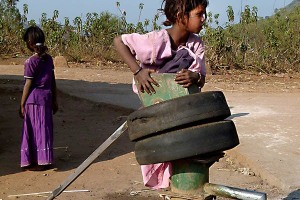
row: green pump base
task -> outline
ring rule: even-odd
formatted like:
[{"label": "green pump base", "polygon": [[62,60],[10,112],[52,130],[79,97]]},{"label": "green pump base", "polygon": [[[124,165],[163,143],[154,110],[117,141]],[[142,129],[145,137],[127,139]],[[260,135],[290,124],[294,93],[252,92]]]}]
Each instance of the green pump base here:
[{"label": "green pump base", "polygon": [[[198,199],[209,200],[216,199],[216,197],[223,197],[231,199],[252,200],[266,200],[268,196],[264,193],[248,190],[230,187],[227,186],[209,183],[209,168],[213,163],[217,161],[224,156],[224,152],[219,154],[209,156],[211,157],[199,158],[192,158],[172,161],[172,170],[173,174],[171,178],[171,192],[175,194],[181,195],[190,196],[190,199]],[[174,197],[168,199],[184,199],[173,195]]]}]

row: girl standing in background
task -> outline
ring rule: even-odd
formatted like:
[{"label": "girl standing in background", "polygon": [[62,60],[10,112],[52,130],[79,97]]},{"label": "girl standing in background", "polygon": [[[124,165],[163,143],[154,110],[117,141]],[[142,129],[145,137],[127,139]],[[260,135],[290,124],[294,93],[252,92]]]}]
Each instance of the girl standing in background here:
[{"label": "girl standing in background", "polygon": [[56,96],[56,85],[54,73],[54,66],[52,57],[45,52],[49,49],[44,44],[45,40],[45,36],[42,30],[36,26],[30,26],[26,31],[23,37],[23,39],[26,43],[29,50],[34,53],[34,54],[25,61],[24,68],[24,74],[25,82],[22,95],[20,109],[20,117],[24,118],[22,131],[21,152],[21,166],[23,169],[36,170],[44,170],[50,167],[53,163],[53,115],[57,112],[58,108]]}]

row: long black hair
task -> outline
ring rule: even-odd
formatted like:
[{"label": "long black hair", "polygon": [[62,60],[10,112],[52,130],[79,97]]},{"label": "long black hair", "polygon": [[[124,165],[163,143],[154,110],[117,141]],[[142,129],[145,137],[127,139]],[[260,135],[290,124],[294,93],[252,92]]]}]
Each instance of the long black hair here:
[{"label": "long black hair", "polygon": [[176,23],[176,20],[179,18],[177,17],[182,18],[191,11],[197,7],[201,5],[202,6],[205,8],[208,6],[209,2],[208,0],[163,0],[162,5],[164,4],[164,8],[160,10],[163,10],[165,15],[166,15],[167,21],[166,20],[163,24],[166,26],[169,26]]}]

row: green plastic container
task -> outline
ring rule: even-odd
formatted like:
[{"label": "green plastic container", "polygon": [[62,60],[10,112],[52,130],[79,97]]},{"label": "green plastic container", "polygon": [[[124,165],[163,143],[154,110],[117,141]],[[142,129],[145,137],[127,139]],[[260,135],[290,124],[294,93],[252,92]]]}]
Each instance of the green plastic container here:
[{"label": "green plastic container", "polygon": [[156,86],[152,84],[156,92],[156,93],[151,95],[145,92],[143,93],[139,92],[139,97],[144,107],[159,103],[163,101],[169,100],[172,99],[191,94],[199,92],[199,87],[194,84],[189,87],[190,88],[185,88],[175,82],[175,78],[176,74],[170,73],[155,73],[151,74],[151,76],[159,85],[159,87]]}]

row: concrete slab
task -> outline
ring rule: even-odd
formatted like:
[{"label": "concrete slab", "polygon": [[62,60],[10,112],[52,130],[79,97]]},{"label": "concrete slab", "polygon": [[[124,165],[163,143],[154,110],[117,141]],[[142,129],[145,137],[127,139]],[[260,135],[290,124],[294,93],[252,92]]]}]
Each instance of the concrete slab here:
[{"label": "concrete slab", "polygon": [[240,145],[227,153],[236,158],[242,163],[246,164],[258,175],[265,179],[271,184],[290,192],[300,189],[300,132],[299,128],[300,98],[300,94],[287,93],[282,95],[281,93],[275,94],[235,93],[224,92],[228,103],[231,108],[232,116],[230,117],[235,123],[240,139]]},{"label": "concrete slab", "polygon": [[133,93],[132,89],[131,84],[115,84],[98,82],[76,81],[64,80],[58,79],[57,81],[58,89],[70,95],[86,99],[92,101],[100,103],[104,103],[116,105],[122,107],[129,108],[135,110],[142,106],[139,99],[137,95]]},{"label": "concrete slab", "polygon": [[[70,68],[64,68],[62,67],[55,70],[56,77],[57,87],[60,91],[64,92],[70,95],[96,102],[101,103],[105,103],[115,105],[132,109],[137,109],[142,106],[139,99],[137,95],[133,93],[131,84],[132,78],[130,72],[117,72],[120,73],[124,73],[124,79],[122,80],[116,79],[107,75],[107,71],[111,72],[111,70],[99,70],[92,69]],[[3,65],[0,65],[0,79],[14,79],[23,80],[23,65],[11,65],[7,66]],[[105,82],[109,80],[109,82]]]},{"label": "concrete slab", "polygon": [[[289,195],[290,199],[297,199],[300,195],[300,138],[299,123],[300,119],[299,115],[300,111],[300,93],[244,93],[223,91],[231,108],[232,114],[229,118],[235,122],[240,140],[239,146],[227,152],[229,154],[240,162],[246,165],[270,184],[278,187],[284,190]],[[81,73],[81,69],[59,69],[56,71],[58,82],[58,88],[64,92],[82,98],[97,102],[102,102],[134,109],[140,108],[140,103],[137,97],[131,90],[131,86],[130,82],[132,78],[131,73],[119,72],[115,73],[124,73],[124,79],[119,84],[108,82],[112,77],[106,77],[105,72],[100,72],[96,70],[91,70],[88,78],[83,77]],[[22,79],[23,66],[0,66],[0,78],[13,78]],[[205,90],[210,90],[214,87],[205,87]],[[93,81],[86,81],[91,79],[91,76]]]}]

